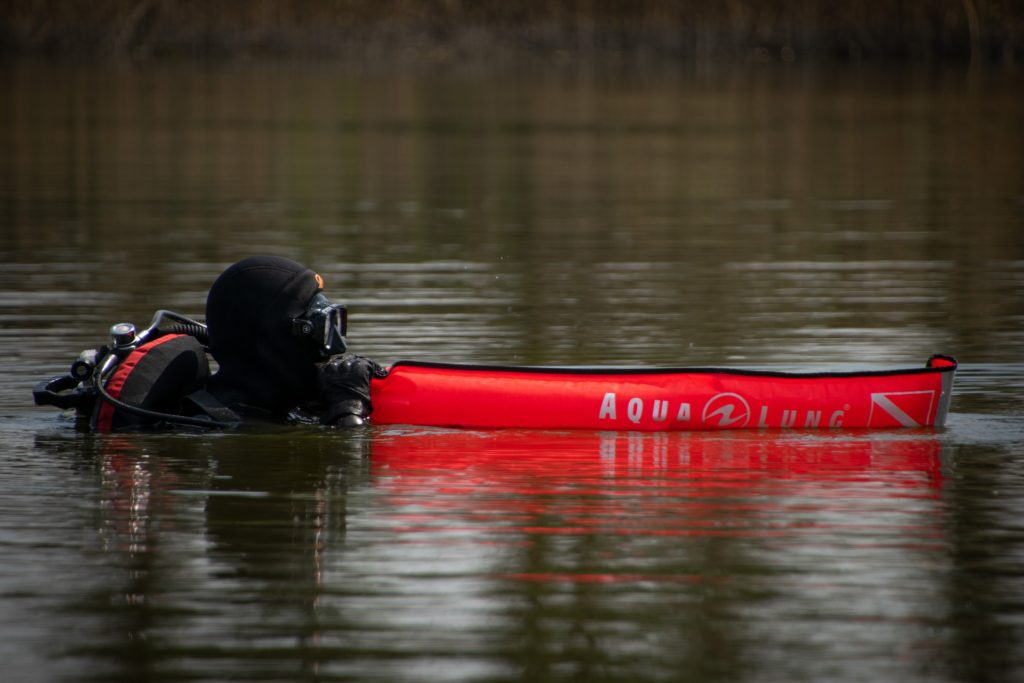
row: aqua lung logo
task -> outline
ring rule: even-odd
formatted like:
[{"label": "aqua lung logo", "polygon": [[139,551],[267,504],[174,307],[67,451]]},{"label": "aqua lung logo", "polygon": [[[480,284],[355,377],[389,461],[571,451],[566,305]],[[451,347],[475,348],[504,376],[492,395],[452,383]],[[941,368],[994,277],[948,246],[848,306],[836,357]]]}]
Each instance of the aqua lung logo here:
[{"label": "aqua lung logo", "polygon": [[[615,392],[606,392],[599,408],[598,419],[613,421],[623,419],[637,425],[645,424],[650,428],[665,428],[656,423],[696,428],[735,429],[748,427],[765,428],[841,428],[851,407],[848,402],[840,407],[792,407],[761,405],[756,406],[756,415],[746,398],[734,392],[722,392],[711,397],[700,412],[700,423],[696,422],[697,411],[692,413],[695,422],[691,423],[691,402],[635,397],[619,399]],[[934,392],[901,392],[903,393],[872,394],[872,413],[867,426],[912,426],[929,423]]]},{"label": "aqua lung logo", "polygon": [[702,415],[702,424],[716,426],[720,428],[741,428],[746,426],[750,420],[751,412],[749,405],[744,398],[734,393],[720,393],[711,398],[705,406]]}]

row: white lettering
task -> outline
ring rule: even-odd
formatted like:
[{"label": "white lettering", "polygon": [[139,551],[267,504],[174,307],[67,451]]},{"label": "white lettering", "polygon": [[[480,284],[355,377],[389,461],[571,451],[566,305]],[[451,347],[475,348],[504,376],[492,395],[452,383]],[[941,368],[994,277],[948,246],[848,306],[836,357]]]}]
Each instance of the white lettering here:
[{"label": "white lettering", "polygon": [[780,427],[785,428],[794,426],[796,420],[797,414],[797,410],[791,410],[785,409],[782,414],[782,418],[780,423]]},{"label": "white lettering", "polygon": [[652,417],[654,421],[665,421],[667,418],[669,405],[667,400],[660,400],[656,399],[654,402],[652,412]]},{"label": "white lettering", "polygon": [[760,413],[758,424],[758,428],[765,428],[769,426],[767,421],[768,413],[768,406],[762,406]]},{"label": "white lettering", "polygon": [[607,419],[616,420],[616,395],[612,392],[606,393],[602,402],[599,414],[599,419]]},{"label": "white lettering", "polygon": [[630,399],[627,407],[628,417],[633,423],[638,423],[640,422],[643,410],[643,400],[638,397]]},{"label": "white lettering", "polygon": [[836,410],[832,415],[829,422],[829,427],[841,427],[843,422],[844,414],[844,410]]},{"label": "white lettering", "polygon": [[822,411],[816,411],[808,410],[806,416],[805,427],[818,427],[820,423],[822,415]]},{"label": "white lettering", "polygon": [[690,403],[681,403],[677,414],[676,421],[689,421],[691,416]]}]

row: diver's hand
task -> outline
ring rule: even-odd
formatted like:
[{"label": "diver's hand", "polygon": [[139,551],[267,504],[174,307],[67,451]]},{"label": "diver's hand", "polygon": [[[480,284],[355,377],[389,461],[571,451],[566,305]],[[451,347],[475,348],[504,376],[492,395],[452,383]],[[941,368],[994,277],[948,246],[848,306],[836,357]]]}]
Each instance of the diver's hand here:
[{"label": "diver's hand", "polygon": [[326,411],[321,415],[320,420],[322,424],[340,427],[349,427],[362,425],[366,422],[371,409],[368,403],[358,400],[350,400],[335,403],[328,405]]},{"label": "diver's hand", "polygon": [[317,380],[321,403],[324,407],[320,420],[324,424],[336,424],[340,426],[350,426],[363,424],[372,411],[369,387],[372,376],[383,377],[387,373],[381,366],[369,359],[358,356],[336,356],[318,366]]}]

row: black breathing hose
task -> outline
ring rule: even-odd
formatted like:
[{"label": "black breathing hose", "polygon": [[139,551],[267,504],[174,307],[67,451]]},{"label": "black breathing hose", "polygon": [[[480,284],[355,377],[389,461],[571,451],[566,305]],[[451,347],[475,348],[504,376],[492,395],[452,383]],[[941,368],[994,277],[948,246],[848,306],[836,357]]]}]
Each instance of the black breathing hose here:
[{"label": "black breathing hose", "polygon": [[209,344],[209,335],[206,327],[198,323],[179,323],[165,329],[161,328],[155,328],[153,336],[161,336],[167,334],[185,334],[196,338],[199,342],[205,346]]}]

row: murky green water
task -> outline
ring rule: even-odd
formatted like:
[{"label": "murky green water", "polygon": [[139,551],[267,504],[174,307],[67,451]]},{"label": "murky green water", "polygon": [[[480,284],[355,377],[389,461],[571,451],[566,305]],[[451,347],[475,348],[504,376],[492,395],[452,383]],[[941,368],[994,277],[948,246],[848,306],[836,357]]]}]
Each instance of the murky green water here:
[{"label": "murky green water", "polygon": [[[0,673],[18,681],[335,680],[1010,681],[1024,676],[1024,281],[1024,81],[1015,75],[774,72],[658,77],[550,74],[415,76],[317,67],[5,65],[0,74],[0,372]],[[699,364],[815,368],[919,364],[936,351],[962,360],[947,429],[922,432],[803,432],[662,435],[453,431],[373,427],[350,432],[294,428],[256,434],[82,436],[55,412],[30,406],[30,387],[103,339],[113,321],[146,322],[157,307],[201,316],[206,288],[227,263],[261,251],[290,255],[323,272],[332,295],[351,304],[354,350],[375,358],[555,364]]]}]

